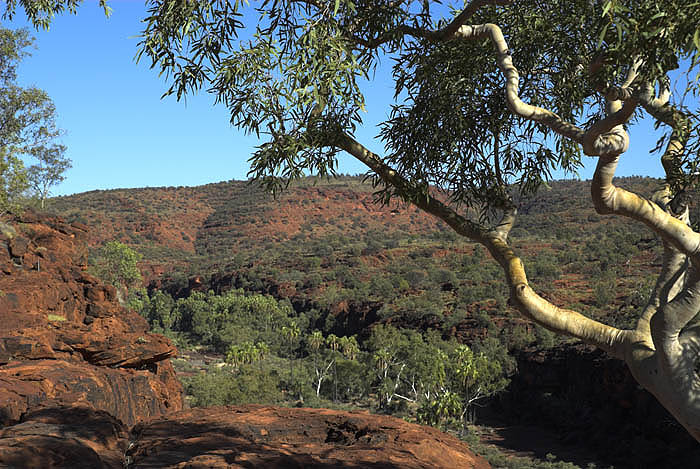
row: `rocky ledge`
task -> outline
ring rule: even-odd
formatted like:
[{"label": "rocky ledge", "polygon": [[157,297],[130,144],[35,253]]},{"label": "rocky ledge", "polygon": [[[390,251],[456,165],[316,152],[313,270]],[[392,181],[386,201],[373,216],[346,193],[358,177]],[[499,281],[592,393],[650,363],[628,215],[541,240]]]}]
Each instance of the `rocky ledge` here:
[{"label": "rocky ledge", "polygon": [[296,409],[249,405],[186,410],[136,425],[130,430],[107,412],[81,407],[62,407],[46,408],[24,414],[21,422],[0,431],[0,466],[46,468],[54,467],[87,468],[233,468],[308,469],[314,468],[381,469],[486,469],[490,467],[484,460],[472,454],[464,442],[437,430],[408,423],[392,417],[317,409]]},{"label": "rocky ledge", "polygon": [[77,224],[69,224],[58,218],[38,216],[28,211],[22,218],[0,224],[0,425],[17,423],[24,412],[42,406],[81,405],[108,412],[129,426],[143,419],[183,408],[182,391],[169,358],[176,353],[175,347],[164,336],[148,333],[148,323],[139,315],[120,306],[114,288],[103,284],[85,271],[87,256],[87,227]]}]

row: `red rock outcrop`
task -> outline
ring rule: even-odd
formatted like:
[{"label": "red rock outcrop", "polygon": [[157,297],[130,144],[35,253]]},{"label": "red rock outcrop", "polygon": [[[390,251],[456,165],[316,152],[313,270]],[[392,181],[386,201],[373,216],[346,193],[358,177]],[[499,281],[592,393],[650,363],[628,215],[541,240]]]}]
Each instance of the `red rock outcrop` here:
[{"label": "red rock outcrop", "polygon": [[411,424],[397,418],[360,413],[324,409],[282,408],[254,405],[194,409],[169,415],[135,426],[132,430],[132,445],[126,454],[129,461],[136,468],[157,467],[180,468],[252,468],[289,469],[293,468],[418,469],[485,469],[490,467],[486,461],[472,453],[464,442],[433,428]]},{"label": "red rock outcrop", "polygon": [[0,467],[49,469],[54,468],[89,469],[123,468],[125,460],[124,454],[128,447],[129,429],[121,422],[106,412],[95,410],[90,407],[58,407],[41,409],[25,414],[20,423],[0,430]]},{"label": "red rock outcrop", "polygon": [[59,218],[41,217],[29,212],[13,222],[0,222],[0,424],[5,425],[19,421],[22,414],[39,406],[70,405],[78,404],[106,411],[129,426],[140,420],[182,408],[182,391],[171,364],[167,359],[177,351],[167,338],[148,333],[148,325],[144,318],[119,306],[114,288],[103,284],[84,270],[87,258],[87,227],[79,224],[67,224]]},{"label": "red rock outcrop", "polygon": [[490,467],[482,458],[473,455],[464,443],[433,428],[416,425],[391,417],[317,409],[294,409],[249,405],[198,409],[180,412],[136,425],[129,434],[127,427],[106,412],[86,407],[60,407],[43,409],[25,414],[20,423],[0,430],[0,465],[27,468],[157,468],[231,468],[301,469],[320,468],[377,469],[486,469]]},{"label": "red rock outcrop", "polygon": [[283,408],[254,405],[195,409],[175,413],[135,426],[132,430],[132,445],[126,454],[132,467],[205,468],[296,468],[417,469],[462,468],[486,469],[490,466],[483,459],[472,454],[465,443],[433,428],[411,424],[397,418],[360,413],[318,409]]}]

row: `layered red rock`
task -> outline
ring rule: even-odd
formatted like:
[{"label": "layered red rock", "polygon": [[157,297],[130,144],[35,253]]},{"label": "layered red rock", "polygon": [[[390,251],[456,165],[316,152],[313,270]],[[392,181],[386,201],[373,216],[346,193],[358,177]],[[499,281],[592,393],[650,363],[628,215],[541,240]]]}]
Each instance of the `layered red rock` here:
[{"label": "layered red rock", "polygon": [[79,224],[69,224],[57,217],[41,217],[29,212],[17,219],[0,223],[0,424],[16,423],[22,414],[38,407],[78,404],[106,411],[128,425],[168,411],[182,409],[182,390],[168,359],[176,353],[175,347],[164,336],[148,333],[148,324],[142,317],[120,305],[114,288],[103,284],[85,271],[87,260],[87,227]]},{"label": "layered red rock", "polygon": [[202,468],[319,468],[341,467],[346,468],[443,469],[485,469],[490,467],[486,461],[472,453],[465,443],[436,429],[409,423],[394,417],[321,409],[285,408],[254,405],[195,409],[175,413],[136,426],[132,431],[133,444],[126,454],[133,467]]}]

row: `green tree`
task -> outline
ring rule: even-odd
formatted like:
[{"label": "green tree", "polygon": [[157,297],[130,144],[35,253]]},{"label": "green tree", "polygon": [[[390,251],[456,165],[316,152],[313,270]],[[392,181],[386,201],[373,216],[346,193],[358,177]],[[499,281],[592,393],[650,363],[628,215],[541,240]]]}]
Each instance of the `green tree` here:
[{"label": "green tree", "polygon": [[355,360],[360,352],[360,348],[355,336],[348,337],[344,336],[340,338],[340,346],[343,355],[346,359],[351,360]]},{"label": "green tree", "polygon": [[175,307],[175,302],[171,296],[160,290],[155,290],[153,293],[143,305],[140,312],[148,321],[152,329],[165,331],[172,330],[178,321],[177,311]]},{"label": "green tree", "polygon": [[64,156],[65,147],[61,145],[54,145],[50,147],[42,146],[32,150],[32,155],[38,162],[30,166],[27,170],[30,183],[35,195],[39,200],[41,208],[45,208],[45,202],[50,193],[50,188],[65,180],[64,172],[72,167],[71,161]]},{"label": "green tree", "polygon": [[461,398],[457,393],[447,390],[434,397],[436,398],[424,402],[418,412],[418,421],[433,426],[444,427],[446,422],[457,420],[458,416],[462,413],[463,405]]},{"label": "green tree", "polygon": [[296,322],[292,322],[289,326],[284,326],[281,328],[281,332],[287,343],[288,348],[287,353],[290,358],[294,358],[294,351],[298,343],[298,339],[301,332]]},{"label": "green tree", "polygon": [[461,411],[460,418],[463,422],[468,419],[473,421],[474,415],[469,413],[478,401],[490,397],[503,390],[509,382],[501,365],[498,361],[489,358],[483,353],[474,353],[467,345],[459,345],[450,356],[450,368],[453,372],[456,383],[454,391],[461,399]]},{"label": "green tree", "polygon": [[269,346],[263,342],[253,343],[249,341],[240,344],[231,344],[228,349],[226,355],[226,362],[231,364],[237,368],[244,364],[251,364],[264,359],[269,354]]},{"label": "green tree", "polygon": [[[138,52],[169,80],[167,92],[180,99],[203,88],[228,107],[234,124],[268,138],[251,158],[251,175],[275,191],[309,172],[321,175],[335,174],[337,153],[347,152],[369,168],[385,202],[396,196],[437,217],[459,234],[483,245],[503,270],[510,292],[510,301],[524,316],[553,331],[586,341],[625,361],[640,384],[650,391],[696,439],[700,440],[700,387],[697,376],[700,329],[689,324],[700,310],[700,234],[689,226],[686,193],[700,181],[700,80],[671,86],[672,76],[691,76],[700,63],[700,10],[686,0],[620,2],[613,0],[557,0],[547,1],[474,0],[453,11],[430,1],[359,3],[352,0],[317,1],[285,0],[264,3],[244,15],[245,2],[151,0]],[[598,214],[623,216],[641,222],[664,240],[665,254],[659,280],[634,329],[618,329],[551,303],[534,291],[527,278],[524,264],[508,238],[516,219],[518,201],[537,190],[554,170],[575,171],[583,165],[583,154],[598,159],[590,196]],[[651,201],[612,184],[616,166],[629,144],[628,130],[642,114],[667,130],[656,148],[667,176],[663,187]],[[365,105],[361,82],[371,77],[380,60],[394,59],[395,103],[379,131],[387,154],[377,155],[354,137]]]},{"label": "green tree", "polygon": [[228,405],[254,403],[265,404],[276,404],[282,401],[283,397],[279,389],[280,382],[274,371],[247,364],[239,366],[234,373],[227,370],[209,370],[205,373],[200,373],[185,381],[185,388],[188,394],[193,397],[192,406],[197,407],[206,407],[220,405]]},{"label": "green tree", "polygon": [[[40,1],[32,0],[5,0],[5,9],[1,18],[5,19],[12,20],[16,14],[18,7],[22,9],[26,15],[29,22],[33,24],[35,28],[40,29],[48,30],[53,19],[58,14],[66,13],[75,14],[83,0],[44,0]],[[107,4],[107,0],[99,0],[99,5],[104,11],[106,17],[110,16],[112,10]]]},{"label": "green tree", "polygon": [[142,281],[142,277],[139,269],[138,264],[142,257],[139,253],[135,251],[125,244],[117,241],[109,241],[99,250],[92,266],[92,271],[97,277],[114,286],[121,295],[128,293],[130,289],[139,285]]},{"label": "green tree", "polygon": [[211,291],[207,293],[195,292],[189,297],[177,300],[174,314],[177,321],[177,330],[183,332],[192,334],[197,341],[225,354],[231,344],[241,344],[247,342],[267,344],[276,354],[285,346],[285,338],[281,332],[282,327],[291,327],[293,310],[287,302],[279,302],[270,296],[255,294],[246,294],[241,290],[232,290],[217,296]]},{"label": "green tree", "polygon": [[[22,59],[28,55],[27,49],[32,45],[33,41],[27,30],[11,30],[0,27],[0,212],[16,212],[25,204],[33,189],[43,208],[50,187],[64,180],[63,172],[70,167],[70,161],[64,156],[65,146],[56,142],[62,133],[55,125],[55,106],[45,92],[36,88],[23,88],[17,85],[17,68]],[[26,161],[37,160],[36,164],[26,167]]]},{"label": "green tree", "polygon": [[312,362],[314,376],[313,381],[316,396],[320,397],[322,386],[324,381],[331,377],[331,370],[336,360],[333,350],[324,348],[323,345],[327,343],[337,343],[337,337],[333,335],[334,339],[328,341],[323,336],[322,331],[315,330],[308,336],[306,341],[308,348],[311,364]]}]

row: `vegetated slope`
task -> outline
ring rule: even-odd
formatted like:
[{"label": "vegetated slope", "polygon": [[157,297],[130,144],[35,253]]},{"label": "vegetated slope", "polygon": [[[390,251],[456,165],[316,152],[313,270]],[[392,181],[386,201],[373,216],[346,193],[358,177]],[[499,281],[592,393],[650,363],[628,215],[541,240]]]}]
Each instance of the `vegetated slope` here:
[{"label": "vegetated slope", "polygon": [[291,409],[258,406],[218,407],[183,411],[182,389],[169,358],[177,354],[174,345],[164,336],[148,332],[148,323],[142,316],[119,305],[116,289],[85,272],[87,226],[29,212],[17,216],[0,215],[0,467],[84,469],[138,467],[256,467],[275,468],[302,467],[365,467],[446,468],[458,467],[488,469],[488,462],[472,453],[464,442],[438,431],[390,417],[320,409]]},{"label": "vegetated slope", "polygon": [[[506,292],[499,269],[480,247],[455,235],[448,227],[411,206],[397,203],[385,207],[374,202],[373,188],[356,177],[342,177],[334,180],[304,179],[276,199],[256,185],[238,180],[196,187],[128,189],[90,192],[52,199],[50,209],[72,221],[81,221],[92,227],[89,242],[93,249],[114,238],[126,243],[144,255],[143,267],[148,281],[157,280],[174,293],[186,294],[190,287],[221,289],[239,287],[271,293],[340,317],[360,312],[370,320],[394,317],[409,325],[451,328],[453,333],[468,333],[485,310],[495,316],[506,315]],[[531,200],[523,201],[511,239],[525,260],[527,271],[539,290],[559,304],[574,306],[593,316],[609,316],[615,324],[629,324],[652,282],[648,275],[656,265],[658,241],[640,224],[616,217],[597,216],[590,203],[589,181],[555,181]],[[659,183],[651,178],[625,178],[619,184],[648,195]],[[186,281],[197,276],[196,283]]]},{"label": "vegetated slope", "polygon": [[[398,204],[384,207],[373,203],[373,189],[356,177],[329,181],[304,180],[275,199],[258,187],[239,181],[189,188],[139,189],[95,192],[54,199],[50,209],[93,226],[113,219],[112,226],[99,226],[91,239],[93,248],[116,237],[145,255],[144,267],[152,288],[160,287],[179,297],[195,290],[241,288],[291,300],[294,310],[309,319],[308,330],[319,329],[326,334],[366,336],[369,325],[378,321],[421,329],[436,329],[471,345],[476,339],[495,338],[518,356],[520,372],[513,378],[507,395],[499,399],[499,413],[556,428],[573,441],[586,441],[591,436],[616,434],[629,447],[622,453],[618,439],[602,450],[604,458],[616,453],[615,467],[644,467],[619,463],[640,448],[664,458],[656,449],[667,446],[667,437],[689,446],[687,434],[673,423],[647,393],[641,391],[621,364],[582,347],[552,347],[565,340],[529,323],[509,308],[502,272],[481,247],[455,235],[450,229],[414,208]],[[623,218],[597,216],[590,203],[590,182],[581,181],[557,181],[523,204],[511,240],[526,263],[527,273],[538,291],[557,304],[567,306],[616,326],[632,326],[649,293],[660,264],[660,243],[643,225]],[[649,196],[660,182],[649,178],[628,178],[617,181],[622,186]],[[636,423],[625,427],[624,435],[618,432],[621,421]],[[635,439],[638,432],[650,437]],[[658,422],[672,422],[662,429]]]}]

